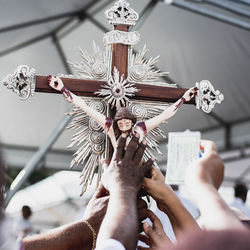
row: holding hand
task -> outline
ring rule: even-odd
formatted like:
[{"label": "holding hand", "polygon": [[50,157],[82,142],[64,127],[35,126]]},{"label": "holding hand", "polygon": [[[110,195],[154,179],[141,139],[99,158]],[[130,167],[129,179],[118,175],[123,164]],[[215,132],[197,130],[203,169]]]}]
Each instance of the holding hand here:
[{"label": "holding hand", "polygon": [[151,168],[151,178],[144,178],[144,185],[146,190],[155,200],[159,209],[166,213],[169,218],[176,236],[178,238],[180,233],[185,232],[191,230],[198,230],[198,226],[196,222],[189,213],[183,205],[172,189],[169,185],[165,183],[165,179],[160,170],[155,168]]},{"label": "holding hand", "polygon": [[155,168],[156,167],[151,167],[151,178],[144,178],[144,187],[147,192],[156,200],[158,208],[163,211],[164,210],[164,206],[165,200],[164,200],[166,196],[166,192],[173,192],[171,188],[171,187],[166,184],[165,183],[165,179],[163,175],[160,170]]},{"label": "holding hand", "polygon": [[224,174],[224,164],[220,157],[218,153],[214,142],[206,140],[201,140],[201,147],[204,151],[203,157],[195,161],[191,162],[188,166],[186,171],[185,182],[191,191],[201,185],[211,185],[217,189],[219,188],[223,180]]},{"label": "holding hand", "polygon": [[244,227],[225,202],[220,196],[217,190],[220,186],[223,180],[224,172],[224,164],[219,156],[216,148],[214,142],[210,141],[201,141],[201,148],[204,149],[204,153],[203,157],[198,160],[191,162],[188,166],[186,170],[185,182],[189,189],[199,209],[201,214],[201,218],[203,225],[206,229],[214,229],[218,230],[225,229],[243,229]]},{"label": "holding hand", "polygon": [[133,136],[125,152],[124,148],[127,140],[126,135],[122,134],[118,141],[118,146],[114,153],[113,158],[109,166],[106,165],[102,178],[102,182],[104,186],[108,189],[110,193],[113,191],[118,191],[124,188],[132,190],[137,192],[140,188],[143,181],[145,174],[150,168],[153,163],[153,159],[149,159],[146,163],[140,164],[144,152],[146,148],[146,142],[139,143],[139,139],[137,136]]},{"label": "holding hand", "polygon": [[169,239],[165,233],[163,229],[163,227],[160,220],[159,219],[151,210],[147,210],[147,217],[152,221],[153,225],[151,227],[148,222],[145,222],[143,225],[143,229],[145,233],[145,235],[141,234],[139,236],[139,240],[143,242],[149,246],[151,248],[138,247],[138,250],[149,249],[157,249],[163,247],[165,248],[163,249],[167,249],[166,247],[170,245],[171,243]]},{"label": "holding hand", "polygon": [[96,233],[98,233],[100,226],[104,217],[106,213],[107,208],[109,199],[109,196],[107,196],[107,191],[102,184],[96,192],[95,192],[93,196],[89,202],[85,212],[83,216],[83,220],[87,220],[91,225],[94,229]]}]

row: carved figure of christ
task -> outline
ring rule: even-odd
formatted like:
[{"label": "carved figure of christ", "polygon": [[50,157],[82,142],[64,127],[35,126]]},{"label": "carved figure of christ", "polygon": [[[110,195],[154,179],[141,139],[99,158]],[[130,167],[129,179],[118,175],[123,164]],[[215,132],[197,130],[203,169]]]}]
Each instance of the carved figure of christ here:
[{"label": "carved figure of christ", "polygon": [[[59,77],[55,77],[49,76],[48,81],[49,85],[54,89],[61,92],[64,96],[67,101],[73,104],[81,109],[89,115],[93,119],[99,124],[101,125],[108,135],[111,141],[113,148],[116,148],[117,144],[117,135],[124,133],[128,136],[132,133],[137,133],[140,137],[140,142],[146,134],[152,130],[157,127],[163,122],[167,120],[173,116],[184,102],[189,101],[197,94],[197,88],[195,87],[189,89],[185,92],[183,96],[157,116],[142,122],[136,124],[136,119],[130,111],[126,108],[121,108],[117,110],[113,120],[112,118],[106,117],[102,114],[98,112],[94,109],[87,105],[85,101],[73,93],[64,86],[63,81]],[[120,131],[115,131],[116,128]]]}]

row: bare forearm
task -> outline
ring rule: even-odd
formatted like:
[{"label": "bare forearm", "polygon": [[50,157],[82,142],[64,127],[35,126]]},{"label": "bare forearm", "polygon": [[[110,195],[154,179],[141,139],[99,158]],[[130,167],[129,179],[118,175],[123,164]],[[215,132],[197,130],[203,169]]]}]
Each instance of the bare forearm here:
[{"label": "bare forearm", "polygon": [[85,112],[93,119],[97,122],[104,128],[105,126],[105,121],[106,117],[102,114],[98,112],[94,109],[87,105],[87,103],[81,98],[77,96],[72,93],[71,92],[72,98],[72,103],[76,106],[80,108]]},{"label": "bare forearm", "polygon": [[114,239],[122,243],[126,249],[135,249],[137,241],[138,229],[138,223],[136,201],[136,192],[130,192],[126,191],[114,192],[111,194],[107,211],[105,217],[101,226],[97,244],[101,246],[102,241],[109,239]]},{"label": "bare forearm", "polygon": [[163,212],[165,212],[168,216],[170,220],[174,230],[176,234],[180,233],[186,230],[192,230],[199,229],[198,225],[191,215],[184,206],[174,192],[169,186],[165,185],[165,187],[163,191],[163,196],[160,202],[162,203]]},{"label": "bare forearm", "polygon": [[182,99],[180,99],[177,101],[165,110],[160,114],[157,116],[146,121],[145,120],[146,127],[148,132],[153,129],[157,127],[162,123],[172,117],[176,113],[179,108],[184,102],[184,100]]},{"label": "bare forearm", "polygon": [[201,185],[201,186],[192,192],[192,193],[196,201],[198,208],[200,209],[202,221],[207,229],[222,229],[237,228],[242,229],[244,228],[241,223],[236,217],[228,206],[220,196],[217,191],[213,186],[208,184]]},{"label": "bare forearm", "polygon": [[32,249],[41,250],[52,250],[85,249],[92,249],[92,242],[93,238],[92,234],[90,230],[84,222],[80,221],[70,225],[67,225],[56,230],[54,230],[48,233],[34,236],[23,239],[24,250],[34,250]]}]

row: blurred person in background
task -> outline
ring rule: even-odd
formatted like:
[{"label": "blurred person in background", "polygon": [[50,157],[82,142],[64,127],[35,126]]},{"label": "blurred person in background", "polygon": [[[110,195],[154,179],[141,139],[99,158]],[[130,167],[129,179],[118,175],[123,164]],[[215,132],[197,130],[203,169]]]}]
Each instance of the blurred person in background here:
[{"label": "blurred person in background", "polygon": [[249,219],[250,217],[250,210],[247,206],[246,204],[248,189],[243,183],[237,183],[234,188],[234,200],[230,205],[230,206],[239,210],[245,214]]},{"label": "blurred person in background", "polygon": [[20,243],[16,241],[16,233],[15,233],[13,220],[4,213],[4,207],[3,209],[4,203],[4,163],[2,158],[1,147],[0,149],[0,250],[21,250],[22,248]]},{"label": "blurred person in background", "polygon": [[16,227],[15,229],[17,233],[18,237],[23,238],[27,236],[29,236],[33,234],[33,230],[31,220],[30,222],[30,218],[32,215],[32,211],[30,207],[26,205],[24,205],[21,210],[22,216],[18,219],[16,223]]}]

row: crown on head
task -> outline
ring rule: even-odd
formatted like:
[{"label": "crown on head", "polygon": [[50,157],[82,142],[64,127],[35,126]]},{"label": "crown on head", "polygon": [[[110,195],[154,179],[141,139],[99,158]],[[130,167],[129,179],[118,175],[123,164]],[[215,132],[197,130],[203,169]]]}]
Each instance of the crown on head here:
[{"label": "crown on head", "polygon": [[133,9],[129,7],[129,3],[126,2],[126,0],[120,0],[116,2],[114,6],[106,11],[105,14],[110,24],[117,25],[123,25],[134,26],[139,17],[138,13],[136,13]]}]

